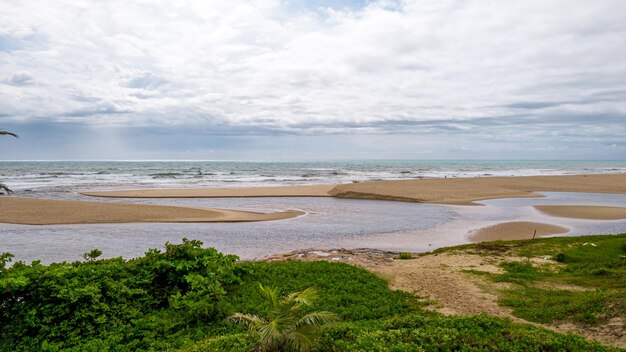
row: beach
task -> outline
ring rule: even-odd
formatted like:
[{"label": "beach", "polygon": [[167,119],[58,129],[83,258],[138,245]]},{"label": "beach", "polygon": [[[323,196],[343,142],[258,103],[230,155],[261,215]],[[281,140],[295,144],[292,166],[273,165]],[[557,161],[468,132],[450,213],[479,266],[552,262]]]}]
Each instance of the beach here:
[{"label": "beach", "polygon": [[83,195],[97,197],[122,198],[206,198],[269,197],[330,197],[330,192],[336,185],[329,185],[282,186],[264,187],[248,187],[226,188],[196,188],[174,189],[150,189],[82,192]]},{"label": "beach", "polygon": [[340,185],[329,192],[332,196],[343,198],[380,199],[445,204],[468,205],[474,205],[476,201],[489,199],[531,197],[541,197],[535,192],[581,192],[626,194],[626,174],[597,174],[592,175],[534,176],[510,177],[491,177],[408,180],[369,182]]},{"label": "beach", "polygon": [[458,178],[395,180],[375,181],[333,185],[233,188],[218,188],[152,189],[82,192],[83,195],[102,197],[137,198],[167,198],[256,197],[275,197],[290,196],[294,197],[329,196],[340,198],[386,200],[462,205],[475,205],[476,201],[489,199],[531,197],[542,197],[536,193],[540,191],[557,192],[580,192],[626,194],[626,174],[596,174],[592,175],[530,176]]},{"label": "beach", "polygon": [[[598,174],[590,175],[532,176],[392,180],[339,184],[261,187],[214,188],[165,188],[80,192],[82,196],[126,199],[211,198],[304,197],[331,197],[343,199],[384,200],[451,205],[473,206],[478,201],[489,199],[543,197],[536,192],[576,192],[626,194],[626,174]],[[40,199],[13,197],[1,197],[0,204],[3,210],[0,216],[0,222],[18,224],[77,224],[155,222],[234,222],[280,220],[302,215],[301,211],[282,209],[268,213],[198,207],[77,201]],[[599,219],[610,220],[626,218],[626,208],[620,207],[542,205],[535,208],[550,216],[584,219]],[[539,225],[516,221],[515,226],[504,224],[474,231],[473,240],[514,239],[526,235],[537,227],[539,236],[566,233],[563,227],[546,224]]]},{"label": "beach", "polygon": [[560,206],[552,205],[535,206],[535,208],[545,214],[557,217],[561,217],[578,219],[601,220],[617,220],[626,219],[626,207],[596,206],[558,205]]},{"label": "beach", "polygon": [[288,211],[265,214],[261,213],[219,209],[208,209],[166,206],[93,202],[39,199],[12,197],[0,197],[0,222],[12,224],[37,225],[86,224],[149,222],[193,223],[212,222],[242,222],[275,220],[291,218],[304,213],[297,211]]},{"label": "beach", "polygon": [[471,241],[476,243],[503,240],[520,240],[532,238],[533,236],[538,237],[543,237],[552,235],[563,234],[569,232],[569,229],[564,227],[543,223],[531,222],[505,222],[481,228],[470,232],[469,237]]}]

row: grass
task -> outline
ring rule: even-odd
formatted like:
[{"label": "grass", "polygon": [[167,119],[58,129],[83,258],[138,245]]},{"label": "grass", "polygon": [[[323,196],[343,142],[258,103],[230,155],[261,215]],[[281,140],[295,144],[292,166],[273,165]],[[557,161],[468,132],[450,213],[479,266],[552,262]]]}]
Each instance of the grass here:
[{"label": "grass", "polygon": [[[535,264],[531,261],[505,261],[500,264],[505,273],[500,274],[479,273],[493,281],[512,283],[510,287],[500,291],[499,304],[513,308],[513,315],[529,321],[541,323],[551,323],[569,321],[578,324],[597,325],[615,317],[626,318],[626,234],[618,235],[552,238],[536,239],[533,245],[532,241],[501,242],[482,245],[472,245],[452,248],[480,255],[488,254],[493,255],[527,257],[530,253],[530,246],[536,257],[549,258],[553,262],[541,265]],[[477,271],[467,271],[476,275]]]}]

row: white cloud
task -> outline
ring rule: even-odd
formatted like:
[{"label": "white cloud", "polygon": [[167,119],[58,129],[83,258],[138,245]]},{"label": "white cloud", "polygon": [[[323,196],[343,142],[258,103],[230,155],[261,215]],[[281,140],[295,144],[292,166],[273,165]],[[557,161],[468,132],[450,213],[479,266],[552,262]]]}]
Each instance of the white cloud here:
[{"label": "white cloud", "polygon": [[[6,121],[77,121],[100,126],[205,126],[264,127],[279,131],[322,134],[332,132],[404,133],[428,128],[466,130],[496,128],[515,136],[520,121],[541,125],[547,132],[575,129],[582,115],[592,124],[616,123],[588,129],[588,134],[626,133],[626,1],[617,0],[588,0],[470,1],[437,0],[373,1],[368,6],[314,9],[290,6],[287,1],[272,0],[254,1],[69,1],[4,0],[0,20],[0,75],[10,84],[0,85],[0,108]],[[398,129],[398,122],[409,121]]]}]

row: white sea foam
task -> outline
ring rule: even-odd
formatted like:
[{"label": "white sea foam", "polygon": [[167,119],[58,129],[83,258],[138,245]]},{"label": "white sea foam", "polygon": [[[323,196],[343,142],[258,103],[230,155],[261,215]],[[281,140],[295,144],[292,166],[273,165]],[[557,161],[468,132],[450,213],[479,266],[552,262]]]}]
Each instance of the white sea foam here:
[{"label": "white sea foam", "polygon": [[78,190],[88,188],[153,187],[234,187],[268,185],[287,185],[333,183],[374,180],[426,178],[501,176],[551,175],[591,173],[626,173],[626,162],[612,161],[406,161],[276,162],[167,161],[135,161],[131,162],[109,161],[0,161],[0,180],[17,191],[32,190],[49,190],[61,188],[65,190]]}]

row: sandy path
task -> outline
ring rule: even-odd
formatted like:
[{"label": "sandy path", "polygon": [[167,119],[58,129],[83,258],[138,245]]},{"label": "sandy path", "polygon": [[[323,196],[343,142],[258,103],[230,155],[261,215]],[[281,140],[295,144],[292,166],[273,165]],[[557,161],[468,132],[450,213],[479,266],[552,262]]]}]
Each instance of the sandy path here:
[{"label": "sandy path", "polygon": [[534,207],[543,213],[552,216],[570,218],[596,220],[617,220],[626,219],[626,207],[596,206],[585,206],[563,205],[542,205]]},{"label": "sandy path", "polygon": [[169,206],[73,201],[52,200],[14,197],[0,197],[0,223],[25,224],[34,225],[69,224],[120,223],[143,222],[234,222],[263,221],[284,219],[302,215],[303,212],[293,210],[268,214],[242,211]]},{"label": "sandy path", "polygon": [[517,221],[519,222],[509,222],[501,223],[470,231],[469,238],[471,241],[476,243],[488,241],[507,240],[512,240],[531,239],[536,230],[536,237],[540,237],[566,233],[570,231],[569,229],[559,226],[543,223]]},{"label": "sandy path", "polygon": [[493,272],[500,272],[497,267],[487,262],[480,256],[445,254],[429,255],[409,260],[394,260],[391,265],[368,268],[378,274],[391,279],[390,288],[410,292],[435,301],[439,312],[450,315],[472,315],[482,313],[503,317],[510,317],[510,311],[496,305],[497,297],[480,289],[477,285],[467,278],[467,274],[460,273],[464,269],[475,268],[482,271]]}]

